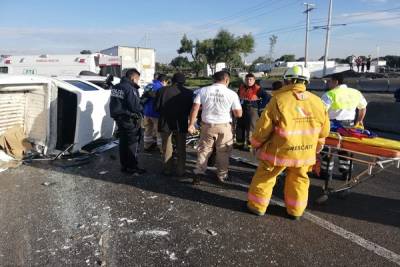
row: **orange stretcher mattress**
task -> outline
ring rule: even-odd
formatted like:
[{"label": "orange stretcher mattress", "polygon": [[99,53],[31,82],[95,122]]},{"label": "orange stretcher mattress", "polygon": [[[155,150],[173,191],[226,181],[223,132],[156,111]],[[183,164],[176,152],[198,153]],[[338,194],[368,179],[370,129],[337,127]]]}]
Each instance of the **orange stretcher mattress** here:
[{"label": "orange stretcher mattress", "polygon": [[380,147],[376,146],[372,146],[368,144],[358,143],[344,140],[340,141],[340,146],[339,144],[339,140],[336,138],[331,137],[327,137],[325,143],[326,145],[330,146],[337,147],[357,152],[375,155],[377,156],[389,158],[400,158],[400,150],[398,150],[387,148]]}]

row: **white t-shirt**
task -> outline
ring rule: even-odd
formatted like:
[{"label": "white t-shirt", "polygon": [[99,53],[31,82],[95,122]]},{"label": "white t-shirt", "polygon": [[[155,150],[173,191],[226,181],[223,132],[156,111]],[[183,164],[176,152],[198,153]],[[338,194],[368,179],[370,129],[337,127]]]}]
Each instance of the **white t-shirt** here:
[{"label": "white t-shirt", "polygon": [[215,124],[219,124],[232,122],[231,110],[241,110],[241,106],[240,101],[238,96],[235,92],[228,88],[222,84],[216,83],[210,86],[201,88],[194,99],[194,103],[202,105],[202,121],[206,123]]}]

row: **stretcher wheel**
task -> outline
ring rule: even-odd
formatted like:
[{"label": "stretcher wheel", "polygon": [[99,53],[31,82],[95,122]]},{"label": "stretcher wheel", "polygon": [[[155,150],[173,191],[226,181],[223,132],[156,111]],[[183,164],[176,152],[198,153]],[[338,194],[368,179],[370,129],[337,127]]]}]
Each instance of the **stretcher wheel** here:
[{"label": "stretcher wheel", "polygon": [[327,201],[329,197],[328,198],[328,194],[324,193],[326,194],[324,194],[315,200],[315,203],[320,205],[325,203]]}]

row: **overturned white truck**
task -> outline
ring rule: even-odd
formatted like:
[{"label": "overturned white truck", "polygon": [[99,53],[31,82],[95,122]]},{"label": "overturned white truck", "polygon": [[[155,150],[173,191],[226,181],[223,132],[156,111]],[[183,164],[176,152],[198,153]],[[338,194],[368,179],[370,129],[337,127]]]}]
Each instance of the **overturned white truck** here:
[{"label": "overturned white truck", "polygon": [[53,78],[23,75],[0,75],[0,135],[6,132],[6,130],[15,126],[22,126],[28,140],[33,143],[36,150],[45,155],[53,154],[63,150],[72,145],[70,152],[77,152],[84,146],[99,138],[111,138],[114,130],[114,122],[110,116],[108,107],[110,92],[83,80],[75,79],[64,81]]}]

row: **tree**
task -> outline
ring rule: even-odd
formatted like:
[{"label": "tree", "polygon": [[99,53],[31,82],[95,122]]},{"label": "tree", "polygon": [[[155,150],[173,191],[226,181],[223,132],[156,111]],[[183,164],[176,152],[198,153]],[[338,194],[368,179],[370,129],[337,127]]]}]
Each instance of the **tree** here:
[{"label": "tree", "polygon": [[272,35],[269,39],[269,46],[270,44],[269,53],[269,57],[272,63],[273,59],[274,48],[277,42],[278,37],[276,35]]},{"label": "tree", "polygon": [[386,60],[387,66],[393,68],[399,68],[400,66],[400,56],[390,55],[386,55],[386,56],[382,58],[382,59]]},{"label": "tree", "polygon": [[291,54],[287,54],[283,55],[279,58],[275,61],[277,62],[278,61],[290,62],[295,61],[295,57],[296,59],[295,55]]},{"label": "tree", "polygon": [[177,70],[181,70],[190,66],[190,63],[187,57],[180,56],[173,58],[170,64],[172,66]]},{"label": "tree", "polygon": [[200,51],[201,49],[201,45],[200,41],[197,40],[195,43],[191,40],[187,38],[186,34],[185,33],[181,40],[181,45],[179,49],[177,50],[178,54],[189,54],[192,58],[192,62],[191,60],[190,65],[193,70],[196,74],[196,77],[198,77],[200,73],[205,67],[206,64],[204,56]]},{"label": "tree", "polygon": [[259,57],[254,60],[253,60],[252,64],[257,64],[259,63],[266,64],[268,59],[266,58],[268,57],[263,57],[261,56]]},{"label": "tree", "polygon": [[226,67],[230,70],[234,67],[239,67],[243,65],[242,57],[253,51],[254,45],[254,39],[251,34],[247,34],[237,37],[225,30],[220,30],[214,39],[206,39],[202,41],[197,40],[195,45],[193,41],[188,39],[185,34],[181,40],[181,47],[177,50],[178,54],[189,53],[192,57],[192,68],[196,67],[197,71],[204,68],[205,64],[209,64],[212,71],[214,74],[217,62],[226,62]]},{"label": "tree", "polygon": [[214,39],[214,51],[215,55],[219,62],[225,62],[228,69],[231,70],[232,67],[235,67],[235,62],[238,63],[238,59],[242,60],[241,59],[242,55],[246,55],[251,52],[253,52],[254,46],[254,39],[250,34],[246,34],[242,36],[237,37],[225,30],[221,30]]},{"label": "tree", "polygon": [[155,64],[155,69],[156,73],[168,73],[173,71],[173,67],[172,66],[168,64],[165,64],[157,62]]},{"label": "tree", "polygon": [[83,50],[79,53],[82,54],[92,54],[91,50]]}]

